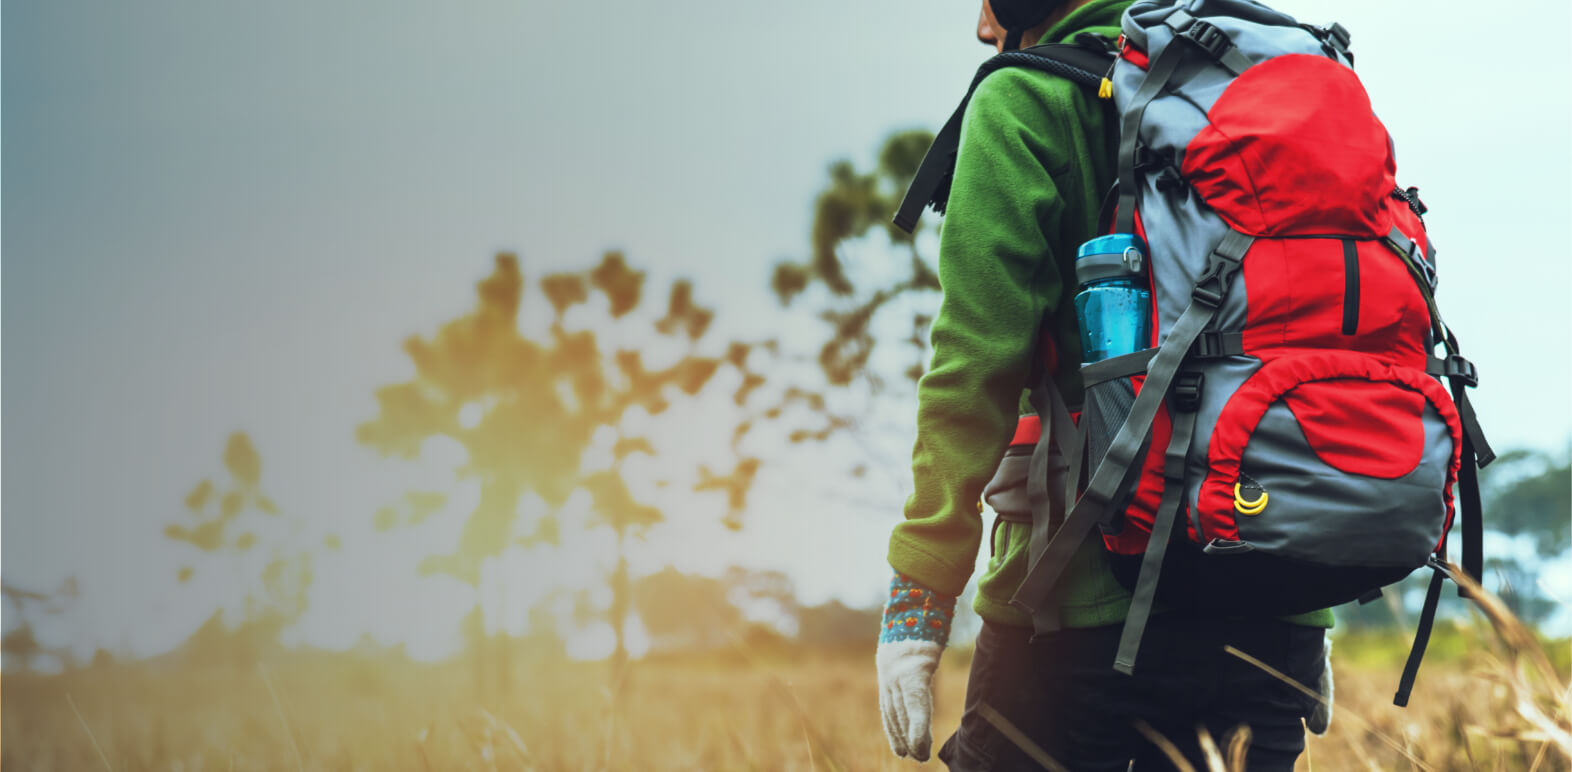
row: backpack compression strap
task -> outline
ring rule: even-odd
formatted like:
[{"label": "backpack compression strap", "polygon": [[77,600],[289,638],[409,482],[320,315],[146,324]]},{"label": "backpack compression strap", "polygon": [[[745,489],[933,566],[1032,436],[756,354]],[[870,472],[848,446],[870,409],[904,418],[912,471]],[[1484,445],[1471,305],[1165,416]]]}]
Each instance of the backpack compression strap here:
[{"label": "backpack compression strap", "polygon": [[[1433,358],[1427,367],[1429,374],[1448,379],[1463,428],[1458,481],[1462,544],[1461,569],[1476,581],[1482,579],[1482,508],[1477,471],[1492,462],[1496,456],[1484,435],[1466,391],[1478,383],[1477,369],[1462,357],[1457,339],[1441,318],[1433,293],[1434,278],[1426,258],[1433,258],[1433,245],[1427,241],[1427,256],[1421,257],[1415,244],[1395,228],[1386,236],[1386,243],[1405,263],[1428,307],[1435,339],[1442,343],[1447,355],[1444,359]],[[1394,704],[1400,707],[1407,706],[1421,660],[1429,641],[1444,578],[1453,578],[1443,559],[1446,549],[1444,540],[1429,564],[1434,571],[1427,589],[1411,651],[1402,673]],[[1466,597],[1466,591],[1459,585],[1459,595]]]},{"label": "backpack compression strap", "polygon": [[[943,212],[947,202],[965,110],[975,90],[989,74],[1006,67],[1024,67],[1049,73],[1092,88],[1099,86],[1115,57],[1102,37],[1086,36],[1087,44],[1047,44],[1001,53],[987,60],[979,69],[962,101],[935,137],[910,185],[894,219],[895,225],[908,233],[913,233],[924,208],[932,203],[936,212]],[[1094,39],[1104,48],[1095,50],[1089,42]]]},{"label": "backpack compression strap", "polygon": [[[1030,614],[1036,634],[1055,630],[1051,612],[1050,594],[1072,555],[1099,521],[1115,508],[1148,439],[1154,418],[1196,339],[1215,316],[1254,238],[1235,231],[1229,231],[1209,256],[1206,270],[1197,280],[1190,304],[1177,320],[1150,363],[1146,377],[1127,416],[1102,459],[1096,461],[1086,489],[1042,551],[1033,550],[1027,572],[1010,604]],[[1128,674],[1133,672],[1135,656],[1155,592],[1156,572],[1146,570],[1146,563],[1160,565],[1167,540],[1154,537],[1149,542],[1138,586],[1123,632],[1116,669]],[[1171,528],[1173,512],[1169,512],[1167,528]]]}]

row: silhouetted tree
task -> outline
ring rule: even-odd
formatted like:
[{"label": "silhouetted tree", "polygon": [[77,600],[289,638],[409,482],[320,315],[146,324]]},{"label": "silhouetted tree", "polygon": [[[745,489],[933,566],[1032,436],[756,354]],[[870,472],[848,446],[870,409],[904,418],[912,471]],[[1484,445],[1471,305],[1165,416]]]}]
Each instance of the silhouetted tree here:
[{"label": "silhouetted tree", "polygon": [[0,584],[0,589],[5,607],[4,616],[8,627],[0,641],[0,650],[3,654],[5,668],[32,668],[40,658],[52,656],[62,665],[70,667],[74,658],[68,647],[53,649],[45,646],[36,638],[33,623],[41,616],[57,615],[68,609],[79,596],[79,587],[74,577],[68,577],[52,592],[33,591],[9,584]]},{"label": "silhouetted tree", "polygon": [[[244,588],[239,624],[256,640],[252,652],[304,612],[313,575],[314,551],[299,541],[302,523],[284,520],[275,502],[261,490],[262,460],[247,433],[238,431],[228,437],[221,457],[228,479],[222,488],[209,479],[202,479],[184,499],[185,514],[179,521],[166,525],[164,535],[171,540],[188,545],[204,553],[225,555],[231,567],[228,578]],[[219,581],[219,577],[202,577],[192,565],[182,566],[175,571],[178,582]],[[266,553],[262,567],[254,577],[246,573],[247,556]],[[217,615],[209,624],[217,624]]]},{"label": "silhouetted tree", "polygon": [[[894,133],[885,140],[872,169],[860,169],[850,161],[839,161],[829,166],[827,183],[815,199],[807,259],[776,264],[771,280],[772,290],[784,306],[813,301],[824,324],[816,357],[818,367],[836,397],[826,400],[830,392],[805,392],[825,418],[817,431],[798,431],[795,441],[822,440],[844,432],[852,437],[866,463],[850,470],[854,478],[864,477],[870,466],[886,474],[897,496],[881,495],[874,508],[887,511],[909,487],[909,446],[897,448],[879,438],[907,436],[912,415],[904,410],[928,364],[928,330],[938,305],[938,278],[929,216],[912,235],[895,227],[891,220],[933,136],[928,131],[912,130]],[[907,353],[888,348],[897,342]]]},{"label": "silhouetted tree", "polygon": [[[925,304],[934,303],[939,286],[933,258],[918,248],[924,225],[911,235],[894,226],[891,220],[933,136],[924,130],[896,132],[885,141],[874,169],[860,172],[850,161],[838,161],[829,168],[829,184],[817,195],[810,235],[811,256],[804,262],[784,262],[776,265],[771,286],[782,304],[789,304],[813,285],[823,285],[832,300],[820,317],[827,323],[829,335],[819,351],[819,363],[830,384],[843,387],[859,377],[868,377],[876,390],[884,384],[879,374],[868,372],[868,364],[878,342],[869,328],[875,316],[908,296],[920,296]],[[881,233],[904,262],[887,271],[868,266],[849,266],[843,252],[850,243]],[[911,336],[904,341],[915,349],[914,362],[903,375],[914,384],[926,366],[927,328],[932,318],[929,310],[905,308],[910,315]]]},{"label": "silhouetted tree", "polygon": [[[749,368],[750,353],[761,344],[735,340],[718,343],[711,334],[714,311],[696,303],[692,283],[679,279],[666,288],[664,314],[650,322],[636,314],[646,300],[646,273],[630,268],[621,252],[608,252],[591,270],[545,275],[538,286],[553,315],[548,331],[537,339],[519,331],[519,310],[528,297],[516,256],[497,254],[491,274],[478,283],[476,309],[441,326],[433,337],[409,337],[403,347],[416,368],[414,378],[378,389],[379,416],[359,426],[358,440],[385,454],[413,458],[427,439],[440,436],[454,439],[468,454],[459,476],[479,482],[480,502],[466,520],[456,551],[424,560],[422,571],[448,574],[478,588],[481,564],[511,547],[557,543],[560,526],[554,514],[574,491],[587,491],[593,502],[593,527],[610,528],[617,544],[609,619],[616,632],[615,668],[619,675],[626,658],[624,630],[631,604],[626,554],[631,542],[663,519],[663,512],[636,497],[627,484],[630,457],[655,454],[653,439],[629,430],[625,418],[635,408],[653,416],[665,412],[675,400],[696,399],[722,368],[736,370],[738,386],[731,398],[739,407],[763,384],[763,376]],[[697,469],[696,489],[725,492],[728,504],[727,524],[736,528],[761,460],[742,451],[742,440],[752,422],[743,421],[730,436],[735,463],[730,470]],[[612,463],[604,468],[584,468],[584,453],[609,433]],[[523,523],[517,513],[522,496],[538,495],[550,511]],[[580,308],[595,318],[591,329],[571,329],[567,316]],[[381,524],[394,525],[410,518],[395,511],[379,515]],[[670,363],[651,366],[665,354]]]}]

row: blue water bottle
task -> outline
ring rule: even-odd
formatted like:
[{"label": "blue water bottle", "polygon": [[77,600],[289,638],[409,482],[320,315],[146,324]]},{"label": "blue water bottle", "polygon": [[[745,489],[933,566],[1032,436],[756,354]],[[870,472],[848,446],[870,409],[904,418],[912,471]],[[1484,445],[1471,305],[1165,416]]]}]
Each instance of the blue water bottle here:
[{"label": "blue water bottle", "polygon": [[1088,241],[1079,248],[1076,264],[1077,279],[1081,289],[1073,299],[1080,327],[1083,362],[1088,364],[1150,347],[1151,297],[1146,276],[1147,264],[1145,247],[1133,234],[1111,234]]}]

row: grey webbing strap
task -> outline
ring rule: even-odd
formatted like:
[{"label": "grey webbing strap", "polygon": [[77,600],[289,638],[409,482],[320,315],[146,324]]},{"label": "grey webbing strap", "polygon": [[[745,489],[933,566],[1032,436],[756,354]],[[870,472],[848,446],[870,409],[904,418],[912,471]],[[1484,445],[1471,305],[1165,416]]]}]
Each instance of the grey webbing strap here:
[{"label": "grey webbing strap", "polygon": [[[1073,445],[1065,478],[1065,484],[1063,492],[1063,507],[1060,521],[1073,509],[1080,494],[1083,473],[1085,469],[1084,461],[1088,452],[1087,443],[1088,438],[1085,429],[1077,425],[1073,437]],[[1055,530],[1062,525],[1062,521],[1055,524]]]},{"label": "grey webbing strap", "polygon": [[1254,238],[1231,230],[1214,251],[1184,313],[1178,319],[1150,365],[1147,376],[1126,419],[1102,459],[1096,461],[1087,489],[1041,554],[1034,550],[1027,574],[1010,603],[1034,613],[1043,603],[1073,554],[1093,526],[1101,520],[1124,487],[1172,381],[1196,338],[1215,316],[1230,283]]},{"label": "grey webbing strap", "polygon": [[1133,675],[1140,644],[1154,603],[1161,567],[1172,532],[1184,488],[1183,480],[1186,459],[1196,423],[1196,414],[1192,411],[1175,411],[1172,437],[1165,454],[1164,469],[1164,491],[1139,571],[1137,583],[1118,646],[1114,669],[1127,675]]},{"label": "grey webbing strap", "polygon": [[[1027,491],[1032,517],[1029,554],[1037,554],[1050,542],[1059,524],[1053,514],[1057,503],[1075,499],[1074,484],[1067,472],[1067,463],[1072,457],[1072,447],[1080,445],[1078,431],[1050,374],[1044,372],[1031,391],[1030,399],[1039,417],[1041,432],[1032,454],[1027,477]],[[1043,608],[1033,615],[1034,634],[1047,633],[1060,629],[1060,622],[1051,604],[1043,604]],[[1078,470],[1080,464],[1072,461]]]},{"label": "grey webbing strap", "polygon": [[1253,62],[1236,47],[1232,45],[1217,59],[1219,64],[1236,76],[1240,75],[1252,66]]},{"label": "grey webbing strap", "polygon": [[[1120,378],[1124,378],[1146,373],[1152,359],[1156,356],[1158,349],[1150,348],[1083,365],[1080,372],[1083,383],[1089,386]],[[1191,349],[1192,356],[1199,358],[1216,358],[1244,355],[1243,332],[1204,331],[1197,338]]]},{"label": "grey webbing strap", "polygon": [[1164,18],[1164,24],[1175,31],[1177,39],[1187,40],[1211,54],[1218,63],[1237,77],[1254,63],[1242,53],[1227,35],[1220,29],[1206,21],[1196,18],[1182,9],[1177,9]]},{"label": "grey webbing strap", "polygon": [[1118,162],[1119,195],[1114,233],[1135,233],[1134,222],[1137,189],[1135,168],[1139,138],[1139,129],[1147,106],[1168,83],[1183,55],[1183,47],[1171,44],[1166,47],[1149,68],[1129,106],[1124,110],[1121,126]]},{"label": "grey webbing strap", "polygon": [[1080,372],[1084,384],[1089,386],[1120,378],[1128,377],[1146,372],[1151,361],[1156,355],[1159,349],[1151,348],[1102,360],[1082,366]]}]

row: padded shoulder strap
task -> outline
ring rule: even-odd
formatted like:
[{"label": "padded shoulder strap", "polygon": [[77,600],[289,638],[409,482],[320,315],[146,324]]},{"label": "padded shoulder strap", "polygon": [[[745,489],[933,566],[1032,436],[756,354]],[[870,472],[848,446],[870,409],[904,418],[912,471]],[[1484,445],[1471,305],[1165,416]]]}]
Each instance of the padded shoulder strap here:
[{"label": "padded shoulder strap", "polygon": [[894,218],[894,223],[908,233],[914,231],[923,209],[931,203],[937,212],[943,212],[947,200],[959,142],[961,125],[966,108],[975,90],[990,73],[1009,67],[1024,67],[1045,72],[1091,88],[1098,87],[1116,57],[1111,49],[1098,50],[1088,45],[1078,44],[1047,44],[999,54],[986,61],[979,69],[962,101],[935,137]]}]

